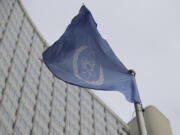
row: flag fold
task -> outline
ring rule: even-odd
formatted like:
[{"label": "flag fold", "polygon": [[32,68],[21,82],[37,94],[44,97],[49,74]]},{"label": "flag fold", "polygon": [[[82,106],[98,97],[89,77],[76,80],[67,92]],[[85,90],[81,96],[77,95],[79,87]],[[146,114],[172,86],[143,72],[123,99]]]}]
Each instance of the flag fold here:
[{"label": "flag fold", "polygon": [[78,15],[74,17],[70,24],[67,28],[63,35],[53,45],[46,49],[43,53],[43,58],[44,62],[52,73],[58,78],[67,82],[71,84],[83,87],[97,90],[114,91],[119,91],[123,93],[129,102],[140,102],[138,91],[136,84],[135,78],[134,77],[115,55],[107,42],[102,38],[97,29],[97,25],[90,11],[83,5],[80,10]]}]

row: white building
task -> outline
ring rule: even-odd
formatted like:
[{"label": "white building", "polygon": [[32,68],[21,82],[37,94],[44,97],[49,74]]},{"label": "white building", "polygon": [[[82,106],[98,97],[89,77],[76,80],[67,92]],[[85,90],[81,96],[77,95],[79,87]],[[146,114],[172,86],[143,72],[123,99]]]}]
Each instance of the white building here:
[{"label": "white building", "polygon": [[127,125],[121,120],[98,98],[94,94],[88,90],[67,84],[53,77],[52,75],[41,60],[41,55],[47,46],[47,44],[43,39],[35,27],[25,11],[21,2],[17,0],[0,0],[0,134],[3,135],[81,135],[128,135],[130,131]]}]

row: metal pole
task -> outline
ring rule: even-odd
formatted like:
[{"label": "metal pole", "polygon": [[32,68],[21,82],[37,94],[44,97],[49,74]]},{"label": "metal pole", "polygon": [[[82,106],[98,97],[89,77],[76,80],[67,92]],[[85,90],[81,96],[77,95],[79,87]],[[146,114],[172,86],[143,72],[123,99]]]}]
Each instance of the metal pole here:
[{"label": "metal pole", "polygon": [[144,118],[143,113],[142,105],[139,103],[134,103],[135,108],[136,112],[136,118],[139,130],[140,134],[141,135],[147,135],[147,131],[146,130]]},{"label": "metal pole", "polygon": [[[137,103],[134,103],[135,108],[136,112],[136,117],[137,123],[139,130],[140,135],[147,135],[147,130],[146,129],[145,122],[143,114],[143,108],[141,103],[135,102]],[[135,77],[136,74],[134,70],[133,71],[132,69],[128,71]]]}]

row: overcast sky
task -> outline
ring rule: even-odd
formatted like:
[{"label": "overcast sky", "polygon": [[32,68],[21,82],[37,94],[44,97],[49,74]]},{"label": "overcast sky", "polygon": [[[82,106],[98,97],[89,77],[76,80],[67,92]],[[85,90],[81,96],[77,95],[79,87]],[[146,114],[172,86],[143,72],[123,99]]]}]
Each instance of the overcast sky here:
[{"label": "overcast sky", "polygon": [[[180,135],[180,56],[180,0],[151,0],[147,1],[143,0],[84,0],[85,5],[89,8],[98,24],[98,29],[101,34],[108,42],[115,53],[128,69],[135,69],[137,82],[141,98],[144,106],[153,105],[157,107],[170,121],[173,132],[174,135]],[[83,1],[79,0],[22,0],[27,11],[40,32],[50,45],[58,39],[63,33],[73,17],[78,13]],[[99,91],[95,92],[108,106],[126,122],[130,121],[133,116],[134,108],[133,104],[127,102],[122,94],[115,92],[103,92]]]}]

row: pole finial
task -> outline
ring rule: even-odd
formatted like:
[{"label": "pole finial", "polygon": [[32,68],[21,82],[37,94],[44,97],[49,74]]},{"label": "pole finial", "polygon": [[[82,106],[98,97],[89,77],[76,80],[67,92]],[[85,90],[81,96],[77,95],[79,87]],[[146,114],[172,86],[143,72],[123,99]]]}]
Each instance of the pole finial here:
[{"label": "pole finial", "polygon": [[84,0],[82,0],[82,4],[84,7],[85,3],[84,5]]},{"label": "pole finial", "polygon": [[130,73],[134,76],[136,75],[136,72],[132,69],[130,69],[129,72]]}]

